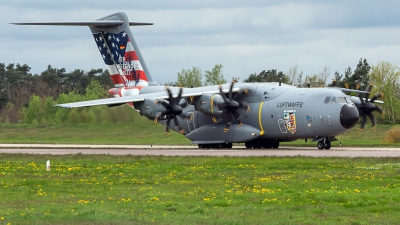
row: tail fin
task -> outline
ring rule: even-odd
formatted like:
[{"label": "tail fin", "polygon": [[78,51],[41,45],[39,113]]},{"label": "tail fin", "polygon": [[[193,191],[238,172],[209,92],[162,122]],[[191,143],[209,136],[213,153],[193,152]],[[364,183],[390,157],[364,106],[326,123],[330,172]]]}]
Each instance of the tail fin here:
[{"label": "tail fin", "polygon": [[152,25],[152,23],[129,22],[127,15],[123,12],[119,12],[114,14],[101,18],[96,21],[68,22],[50,22],[28,23],[11,23],[17,25],[56,25],[79,26],[89,26],[91,30],[102,57],[107,67],[111,77],[116,87],[128,87],[158,86],[158,84],[153,81],[142,56],[131,32],[129,26],[148,25]]},{"label": "tail fin", "polygon": [[119,22],[123,22],[122,24],[113,26],[90,26],[90,28],[102,57],[107,67],[111,77],[116,87],[134,87],[153,86],[158,84],[154,83],[143,58],[128,25],[152,25],[152,23],[141,23],[129,22],[127,15],[123,12],[119,12],[99,19],[96,21],[112,22],[110,21]]}]

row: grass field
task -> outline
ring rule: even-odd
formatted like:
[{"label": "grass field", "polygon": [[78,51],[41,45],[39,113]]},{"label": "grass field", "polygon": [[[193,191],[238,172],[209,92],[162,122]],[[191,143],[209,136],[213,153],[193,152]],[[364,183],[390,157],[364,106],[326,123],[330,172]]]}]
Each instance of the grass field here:
[{"label": "grass field", "polygon": [[[226,157],[189,157],[82,155],[70,155],[62,156],[46,155],[0,154],[0,224],[31,224],[35,223],[66,224],[398,224],[400,220],[400,158],[352,158],[252,157],[248,158]],[[51,171],[47,172],[45,168],[46,160],[51,160]]]},{"label": "grass field", "polygon": [[[176,132],[171,132],[169,136],[165,135],[163,125],[154,125],[154,122],[143,117],[137,116],[132,122],[128,123],[102,124],[89,124],[53,126],[44,127],[20,125],[0,125],[0,143],[39,143],[39,139],[41,143],[86,144],[143,144],[148,145],[152,144],[165,145],[188,145],[192,142]],[[356,146],[375,147],[379,146],[386,147],[400,147],[400,143],[384,143],[385,133],[394,125],[387,125],[379,124],[375,130],[370,130],[371,126],[367,125],[363,132],[359,132],[358,128],[354,128],[350,131],[337,137],[339,142],[332,142],[332,146],[339,146],[341,140],[343,146]],[[316,146],[316,143],[305,143],[304,139],[293,142],[285,143],[281,143],[282,145],[311,146]]]}]

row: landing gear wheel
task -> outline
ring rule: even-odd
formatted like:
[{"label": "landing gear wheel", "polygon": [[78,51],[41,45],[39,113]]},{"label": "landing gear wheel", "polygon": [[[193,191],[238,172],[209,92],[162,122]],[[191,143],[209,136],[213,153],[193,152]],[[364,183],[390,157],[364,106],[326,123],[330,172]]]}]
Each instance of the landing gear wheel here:
[{"label": "landing gear wheel", "polygon": [[253,146],[253,148],[255,148],[260,149],[264,147],[260,144],[258,143],[257,143],[256,142]]},{"label": "landing gear wheel", "polygon": [[279,146],[280,143],[281,142],[277,141],[273,143],[272,148],[276,149],[280,147]]},{"label": "landing gear wheel", "polygon": [[325,147],[325,143],[323,141],[319,141],[317,145],[317,146],[319,150],[323,150]]},{"label": "landing gear wheel", "polygon": [[204,148],[204,145],[202,144],[198,144],[199,149],[200,148]]},{"label": "landing gear wheel", "polygon": [[246,142],[245,144],[246,148],[252,148],[253,146],[251,142]]},{"label": "landing gear wheel", "polygon": [[226,149],[227,148],[229,149],[233,147],[233,144],[231,143],[227,143],[226,145]]},{"label": "landing gear wheel", "polygon": [[219,143],[218,145],[217,143],[217,148],[225,148],[226,146],[227,145],[223,143]]},{"label": "landing gear wheel", "polygon": [[328,150],[331,148],[331,142],[329,141],[325,141],[325,149]]},{"label": "landing gear wheel", "polygon": [[271,142],[266,142],[264,143],[263,143],[261,147],[264,148],[272,148],[273,143]]}]

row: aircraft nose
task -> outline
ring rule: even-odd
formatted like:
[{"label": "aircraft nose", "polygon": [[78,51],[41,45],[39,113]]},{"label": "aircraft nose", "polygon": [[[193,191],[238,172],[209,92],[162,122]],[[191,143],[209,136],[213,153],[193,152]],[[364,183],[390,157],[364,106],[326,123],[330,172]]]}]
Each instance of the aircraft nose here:
[{"label": "aircraft nose", "polygon": [[355,126],[359,119],[359,115],[358,111],[356,107],[350,107],[347,105],[343,105],[343,106],[340,113],[340,120],[341,124],[344,128],[349,129],[353,128]]}]

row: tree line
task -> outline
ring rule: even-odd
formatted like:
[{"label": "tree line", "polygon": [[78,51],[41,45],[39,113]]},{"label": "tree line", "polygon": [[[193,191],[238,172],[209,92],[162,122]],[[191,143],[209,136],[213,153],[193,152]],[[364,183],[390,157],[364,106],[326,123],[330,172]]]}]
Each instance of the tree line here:
[{"label": "tree line", "polygon": [[[58,69],[48,66],[46,70],[39,74],[31,74],[29,65],[12,64],[6,65],[0,62],[0,123],[48,124],[77,123],[121,122],[131,119],[128,115],[121,116],[120,107],[114,107],[110,109],[99,107],[69,110],[53,107],[53,104],[87,100],[110,97],[106,91],[114,86],[107,70],[99,69],[94,69],[87,71],[77,69],[71,72],[66,72],[65,68]],[[337,87],[343,87],[347,84],[352,89],[364,90],[372,81],[375,85],[369,98],[378,92],[385,93],[381,99],[384,103],[385,113],[384,117],[378,117],[378,122],[387,123],[400,123],[400,70],[397,65],[386,62],[380,62],[376,65],[369,65],[366,59],[360,59],[353,72],[349,65],[342,74],[337,71],[333,74]],[[297,64],[293,64],[286,73],[272,69],[248,75],[242,82],[280,82],[300,87],[317,87],[334,86],[328,79],[331,75],[329,66],[325,66],[320,73],[304,75]],[[196,87],[221,84],[228,82],[223,73],[223,65],[217,63],[212,69],[202,72],[201,68],[194,66],[190,69],[184,69],[177,73],[176,81],[162,84],[168,86]],[[232,76],[232,80],[240,80]],[[120,113],[114,116],[113,113]]]}]

